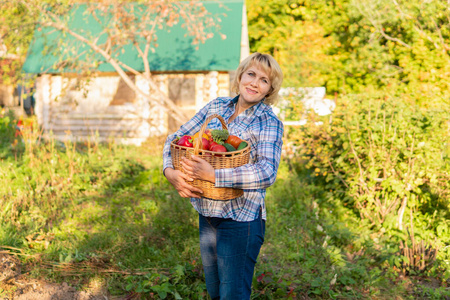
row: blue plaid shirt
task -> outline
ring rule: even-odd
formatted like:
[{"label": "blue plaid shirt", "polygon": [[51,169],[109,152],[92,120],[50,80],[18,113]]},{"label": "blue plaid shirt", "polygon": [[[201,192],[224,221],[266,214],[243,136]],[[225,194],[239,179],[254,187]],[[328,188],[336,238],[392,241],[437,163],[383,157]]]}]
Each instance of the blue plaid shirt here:
[{"label": "blue plaid shirt", "polygon": [[[215,170],[215,186],[237,188],[245,190],[243,196],[229,201],[221,201],[205,198],[191,198],[192,206],[202,215],[208,217],[230,218],[242,222],[254,220],[258,217],[260,206],[262,210],[262,219],[266,219],[265,197],[267,188],[275,182],[282,149],[283,124],[273,112],[271,107],[261,102],[244,111],[228,125],[228,121],[235,111],[235,107],[238,97],[233,98],[227,97],[220,97],[213,100],[203,107],[193,118],[183,125],[173,134],[168,136],[164,146],[163,155],[163,166],[164,170],[169,167],[173,168],[170,151],[170,144],[177,136],[192,135],[200,130],[207,117],[213,114],[220,114],[226,122],[230,133],[250,142],[251,148],[249,163],[240,167]],[[211,120],[207,127],[211,129],[221,129],[222,125],[219,120],[216,118]]]}]

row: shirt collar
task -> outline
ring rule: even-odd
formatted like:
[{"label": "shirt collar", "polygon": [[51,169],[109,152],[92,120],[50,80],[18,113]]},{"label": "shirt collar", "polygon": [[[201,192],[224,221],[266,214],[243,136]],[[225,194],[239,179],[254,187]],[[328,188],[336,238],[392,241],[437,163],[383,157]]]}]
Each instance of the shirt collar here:
[{"label": "shirt collar", "polygon": [[235,96],[237,97],[232,98],[229,104],[229,106],[233,106],[236,105],[237,101],[238,103],[239,95]]},{"label": "shirt collar", "polygon": [[[264,102],[265,98],[257,104],[249,108],[244,112],[247,116],[253,113],[256,115],[254,116],[260,116],[262,112],[266,109],[267,105]],[[229,104],[230,107],[236,105],[236,104],[238,101],[240,95],[238,95],[232,99]]]}]

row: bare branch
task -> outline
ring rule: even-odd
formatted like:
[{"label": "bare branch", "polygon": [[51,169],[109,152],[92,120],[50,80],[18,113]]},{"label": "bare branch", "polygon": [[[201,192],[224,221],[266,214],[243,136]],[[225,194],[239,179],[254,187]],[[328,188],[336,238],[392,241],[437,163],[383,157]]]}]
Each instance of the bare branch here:
[{"label": "bare branch", "polygon": [[117,61],[118,64],[126,70],[136,76],[142,75],[141,74],[141,73],[127,65],[120,61]]},{"label": "bare branch", "polygon": [[404,12],[401,8],[397,1],[396,0],[392,0],[395,6],[399,12],[400,12],[401,16],[405,16],[408,19],[414,19],[411,16],[405,13]]},{"label": "bare branch", "polygon": [[[155,17],[150,32],[146,38],[146,43],[144,53],[141,55],[144,62],[145,72],[146,73],[144,73],[147,78],[150,78],[151,74],[150,67],[148,59],[148,55],[150,46],[152,41],[153,41],[153,35],[155,32],[156,26],[158,22],[159,18],[159,16],[157,17]],[[140,47],[135,46],[138,48]]]},{"label": "bare branch", "polygon": [[[377,23],[371,14],[370,10],[368,11],[363,11],[359,3],[357,6],[357,7],[361,14],[366,16],[372,25],[385,39],[393,41],[402,45],[408,48],[411,48],[411,46],[399,39],[394,37],[392,37],[385,33],[381,25]],[[393,1],[396,3],[396,1],[394,0]],[[380,13],[378,12],[377,12],[378,14]]]},{"label": "bare branch", "polygon": [[[440,40],[441,44],[446,51],[450,50],[450,48],[445,42],[444,38],[443,38],[441,29],[437,24],[434,19],[432,19],[433,23],[435,26],[436,30],[438,33]],[[445,51],[444,52],[445,54]]]},{"label": "bare branch", "polygon": [[[392,0],[396,8],[402,16],[406,17],[406,18],[411,20],[415,20],[415,26],[413,27],[420,35],[424,37],[434,45],[436,49],[440,49],[442,45],[444,53],[449,50],[450,50],[450,47],[446,44],[444,39],[442,35],[441,29],[437,24],[434,18],[431,19],[439,36],[441,46],[436,42],[434,40],[431,36],[424,31],[419,21],[415,18],[405,13],[398,2],[396,0]],[[447,16],[450,23],[450,19],[448,15]]]},{"label": "bare branch", "polygon": [[337,176],[346,187],[349,188],[348,184],[345,181],[342,177],[334,168],[331,162],[332,161],[328,161],[329,164],[332,170],[335,175],[336,176]]},{"label": "bare branch", "polygon": [[418,22],[416,22],[417,26],[414,26],[414,29],[418,32],[434,45],[436,49],[440,49],[440,46],[424,31],[420,23]]},{"label": "bare branch", "polygon": [[408,48],[410,48],[412,47],[401,40],[396,38],[394,38],[386,34],[383,29],[378,29],[378,30],[381,34],[383,37],[387,39],[398,43]]}]

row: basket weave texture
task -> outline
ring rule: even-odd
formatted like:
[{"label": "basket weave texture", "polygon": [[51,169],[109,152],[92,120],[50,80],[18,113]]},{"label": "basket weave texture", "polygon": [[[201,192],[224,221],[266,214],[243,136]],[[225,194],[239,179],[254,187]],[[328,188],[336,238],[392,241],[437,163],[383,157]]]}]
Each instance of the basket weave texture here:
[{"label": "basket weave texture", "polygon": [[[212,119],[217,118],[219,119],[222,125],[222,129],[228,129],[226,123],[222,117],[217,114],[213,114],[206,119],[199,132],[199,137],[195,142],[193,148],[176,145],[174,140],[171,144],[171,151],[172,161],[175,169],[184,172],[180,162],[183,156],[189,160],[193,154],[205,160],[212,165],[213,169],[235,168],[246,164],[249,162],[250,152],[250,146],[248,142],[244,140],[249,145],[244,149],[232,152],[217,152],[202,150],[201,146],[203,133],[205,132],[207,126]],[[241,189],[215,187],[214,183],[202,180],[194,179],[194,181],[188,183],[202,190],[204,194],[199,194],[199,196],[217,200],[229,200],[234,199],[243,195],[243,190]]]}]

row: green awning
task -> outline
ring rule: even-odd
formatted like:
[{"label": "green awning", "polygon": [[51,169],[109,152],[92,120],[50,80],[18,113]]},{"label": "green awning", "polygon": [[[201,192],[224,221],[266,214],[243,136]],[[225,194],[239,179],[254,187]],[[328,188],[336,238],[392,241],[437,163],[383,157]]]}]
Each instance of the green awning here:
[{"label": "green awning", "polygon": [[[186,30],[179,24],[173,27],[169,31],[162,29],[157,32],[159,46],[155,49],[155,53],[149,52],[150,67],[152,71],[224,71],[235,70],[240,62],[241,32],[243,0],[231,0],[220,2],[203,2],[204,7],[213,15],[220,15],[220,33],[225,35],[227,39],[222,39],[221,35],[217,32],[203,44],[199,44],[197,51],[196,45],[192,45],[192,37],[186,35]],[[50,28],[36,28],[34,35],[23,69],[26,73],[61,73],[61,69],[55,68],[56,64],[62,61],[61,55],[66,59],[70,58],[78,63],[89,62],[96,60],[101,61],[96,70],[103,72],[115,72],[114,68],[99,55],[91,51],[89,47],[67,34]],[[86,4],[80,4],[73,7],[67,14],[70,29],[83,35],[98,36],[103,28],[90,14],[86,14]],[[138,71],[144,71],[144,65],[135,48],[131,45],[125,45],[118,54],[121,61]],[[65,67],[63,72],[80,72],[72,67]],[[98,43],[103,43],[101,35]],[[60,54],[69,49],[73,50]],[[106,37],[102,36],[104,42]]]}]

